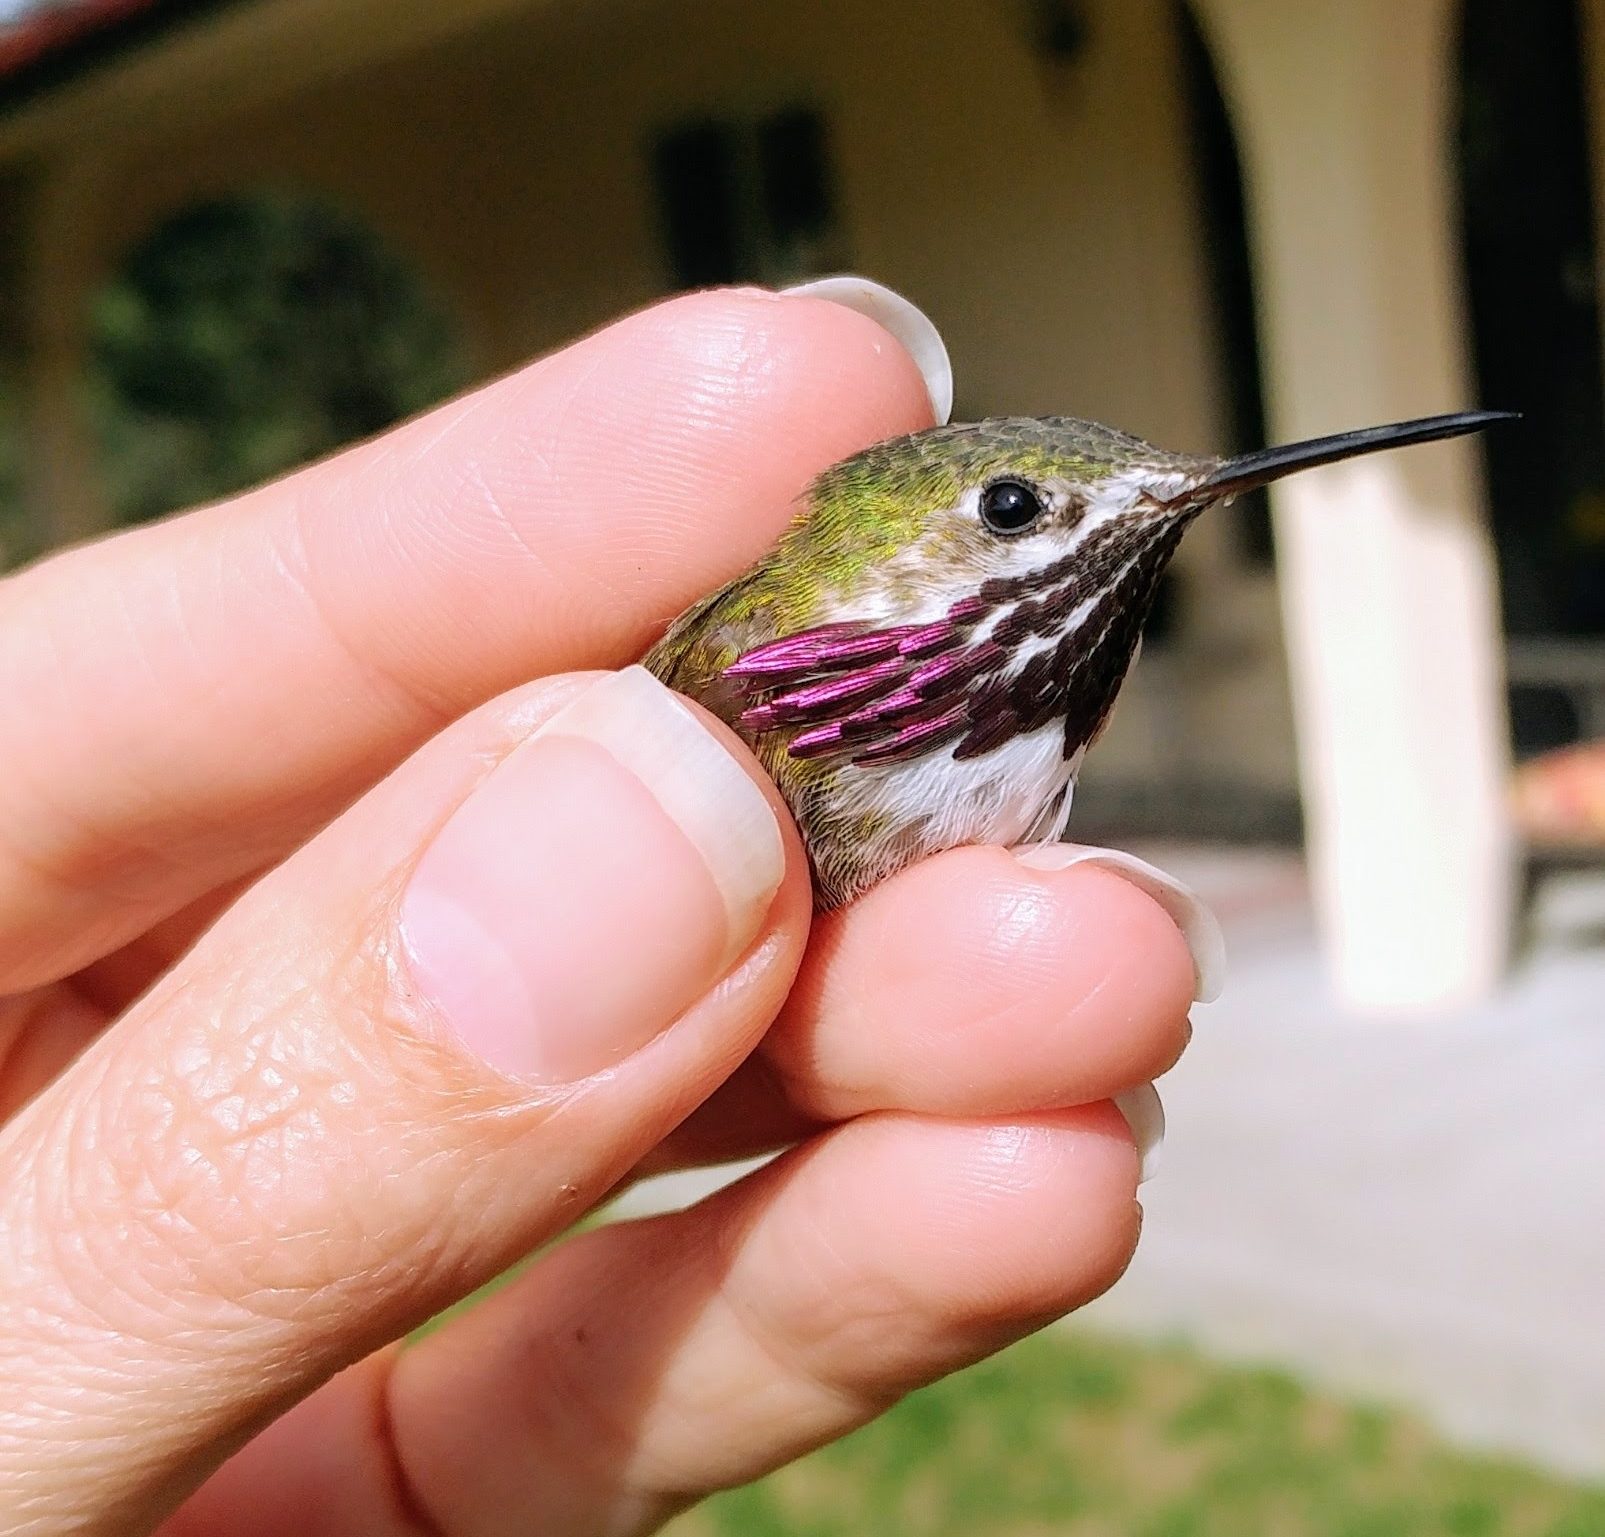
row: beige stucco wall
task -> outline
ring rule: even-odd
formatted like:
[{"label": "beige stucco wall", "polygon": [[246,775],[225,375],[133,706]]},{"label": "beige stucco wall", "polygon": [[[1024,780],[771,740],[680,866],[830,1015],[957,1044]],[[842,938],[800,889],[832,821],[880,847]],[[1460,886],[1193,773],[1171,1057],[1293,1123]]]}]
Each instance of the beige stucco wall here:
[{"label": "beige stucco wall", "polygon": [[[1168,5],[1162,0],[1100,0],[1088,6],[1090,45],[1070,67],[1050,74],[1027,46],[1027,7],[1002,0],[935,6],[916,0],[649,0],[600,0],[587,6],[537,6],[425,52],[148,141],[122,137],[79,149],[100,191],[87,195],[104,267],[166,213],[199,196],[263,182],[310,188],[360,210],[417,260],[463,314],[486,369],[508,366],[663,290],[666,280],[646,156],[654,131],[692,114],[758,111],[805,99],[821,103],[830,123],[847,248],[857,266],[913,294],[943,326],[955,356],[961,412],[1065,412],[1099,417],[1181,449],[1221,447],[1215,352]],[[1195,530],[1181,559],[1188,597],[1179,642],[1197,659],[1184,690],[1152,664],[1140,669],[1088,774],[1159,777],[1183,763],[1191,773],[1291,789],[1296,772],[1272,576],[1239,568],[1223,523]]]},{"label": "beige stucco wall", "polygon": [[[1084,0],[1092,42],[1069,69],[1046,74],[1026,46],[1027,0],[455,0],[262,0],[220,10],[161,48],[0,119],[0,157],[30,173],[39,198],[24,286],[40,381],[71,379],[80,294],[161,216],[192,199],[267,182],[319,191],[361,212],[419,263],[456,305],[486,368],[507,365],[663,288],[647,154],[654,132],[686,115],[818,100],[832,125],[847,246],[856,264],[906,289],[930,308],[953,342],[963,410],[1069,410],[1100,416],[1182,448],[1220,443],[1215,357],[1167,5],[1160,0]],[[1277,601],[1291,642],[1310,861],[1328,953],[1343,996],[1382,1009],[1436,1007],[1483,993],[1505,965],[1511,869],[1494,571],[1477,497],[1476,446],[1463,441],[1302,477],[1278,487],[1279,580],[1239,569],[1215,518],[1192,533],[1179,564],[1190,583],[1178,646],[1189,666],[1179,692],[1145,661],[1089,774],[1152,780],[1174,771],[1289,787],[1295,775]],[[1454,0],[1193,0],[1216,50],[1244,157],[1269,411],[1283,437],[1467,403],[1448,135]],[[70,400],[47,390],[40,441],[71,463]],[[1602,0],[1586,0],[1596,40]]]}]

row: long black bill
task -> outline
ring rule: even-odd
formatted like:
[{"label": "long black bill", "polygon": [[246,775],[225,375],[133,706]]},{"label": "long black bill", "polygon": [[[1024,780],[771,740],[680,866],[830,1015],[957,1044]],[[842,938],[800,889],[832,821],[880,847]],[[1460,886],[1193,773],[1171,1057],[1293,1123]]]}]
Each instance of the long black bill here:
[{"label": "long black bill", "polygon": [[1518,419],[1519,413],[1496,411],[1467,411],[1351,431],[1243,454],[1223,462],[1208,478],[1188,490],[1190,499],[1203,495],[1217,500],[1249,492],[1295,472],[1323,466],[1373,452],[1451,438],[1472,433],[1496,422]]}]

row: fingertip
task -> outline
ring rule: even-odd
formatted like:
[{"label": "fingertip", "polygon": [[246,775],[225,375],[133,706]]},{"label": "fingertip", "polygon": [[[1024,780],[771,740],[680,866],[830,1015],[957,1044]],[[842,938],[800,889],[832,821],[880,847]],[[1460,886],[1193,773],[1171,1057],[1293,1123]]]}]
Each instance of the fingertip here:
[{"label": "fingertip", "polygon": [[1140,1162],[1129,1131],[1119,1112],[1107,1103],[995,1122],[892,1115],[867,1118],[843,1129],[819,1153],[827,1162],[797,1189],[826,1189],[826,1167],[851,1168],[852,1174],[828,1181],[834,1211],[819,1216],[834,1251],[868,1272],[892,1270],[914,1316],[923,1319],[934,1347],[966,1359],[995,1344],[994,1332],[1012,1337],[1088,1302],[1116,1282],[1132,1258],[1139,1230],[1133,1211]]},{"label": "fingertip", "polygon": [[1128,1125],[1140,1160],[1139,1183],[1146,1183],[1157,1174],[1166,1132],[1166,1118],[1162,1102],[1154,1085],[1150,1082],[1123,1092],[1115,1097],[1113,1102]]},{"label": "fingertip", "polygon": [[900,293],[873,280],[852,274],[837,274],[794,285],[783,291],[787,296],[823,299],[869,318],[896,341],[898,349],[914,362],[924,383],[934,423],[945,424],[951,417],[954,395],[953,368],[948,350],[939,330],[924,311]]},{"label": "fingertip", "polygon": [[820,1116],[835,1117],[893,1108],[957,1115],[987,1115],[1093,1102],[1150,1080],[1171,1067],[1185,1046],[1194,981],[1191,956],[1177,927],[1154,901],[1115,873],[1090,865],[1048,871],[1025,866],[1001,848],[952,849],[911,868],[844,909],[819,919],[801,979],[764,1049],[801,1105]]},{"label": "fingertip", "polygon": [[1031,879],[1043,881],[1065,919],[1120,961],[1120,981],[1133,988],[1133,995],[1154,1017],[1183,1027],[1195,998],[1196,976],[1193,955],[1179,926],[1159,902],[1123,875],[1101,865],[1081,863],[1060,871],[1031,871]]},{"label": "fingertip", "polygon": [[1058,871],[1086,863],[1117,873],[1157,903],[1181,932],[1193,960],[1195,1002],[1208,1003],[1217,1000],[1224,986],[1227,959],[1223,932],[1212,910],[1190,886],[1151,863],[1125,850],[1063,842],[1049,842],[1018,847],[1011,852],[1022,865],[1046,871]]},{"label": "fingertip", "polygon": [[[621,341],[651,341],[676,373],[707,377],[748,402],[778,395],[803,427],[831,429],[839,458],[882,438],[931,425],[935,418],[931,386],[921,364],[900,334],[872,315],[827,293],[732,287],[699,290],[666,298],[619,326]],[[643,335],[638,338],[627,329],[639,322]]]}]

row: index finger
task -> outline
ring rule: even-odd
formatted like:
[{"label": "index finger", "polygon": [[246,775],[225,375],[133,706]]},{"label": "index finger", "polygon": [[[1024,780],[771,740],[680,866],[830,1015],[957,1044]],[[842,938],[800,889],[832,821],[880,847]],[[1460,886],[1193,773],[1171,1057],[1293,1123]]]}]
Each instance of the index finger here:
[{"label": "index finger", "polygon": [[872,440],[928,423],[931,409],[918,368],[873,320],[822,299],[728,290],[677,298],[640,313],[375,441],[235,500],[68,553],[9,580],[0,610],[0,738],[8,742],[8,794],[0,803],[0,987],[32,986],[102,954],[211,887],[281,856],[444,722],[521,680],[553,671],[627,662],[685,604],[748,564],[783,528],[792,500],[813,472]]}]

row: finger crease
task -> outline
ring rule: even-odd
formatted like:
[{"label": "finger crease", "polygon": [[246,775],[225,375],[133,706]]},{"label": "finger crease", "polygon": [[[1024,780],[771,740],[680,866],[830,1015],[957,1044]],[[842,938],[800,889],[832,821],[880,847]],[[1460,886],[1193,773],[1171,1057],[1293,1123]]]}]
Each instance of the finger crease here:
[{"label": "finger crease", "polygon": [[807,1352],[798,1346],[782,1343],[782,1333],[760,1321],[758,1310],[740,1296],[739,1290],[727,1277],[718,1284],[717,1296],[736,1326],[759,1354],[777,1373],[819,1394],[827,1403],[839,1406],[847,1417],[856,1422],[870,1417],[886,1405],[880,1398],[831,1378],[806,1358]]},{"label": "finger crease", "polygon": [[402,1532],[409,1537],[450,1537],[446,1527],[434,1516],[408,1472],[405,1459],[401,1452],[395,1422],[393,1395],[396,1355],[392,1351],[384,1359],[372,1400],[370,1427],[385,1475],[385,1490]]},{"label": "finger crease", "polygon": [[398,699],[405,709],[423,717],[429,731],[439,730],[459,713],[449,703],[416,686],[395,669],[385,665],[363,651],[344,633],[314,583],[301,525],[302,508],[297,504],[293,527],[293,550],[278,552],[278,565],[284,577],[302,596],[319,627],[337,651],[361,678],[379,686]]}]

